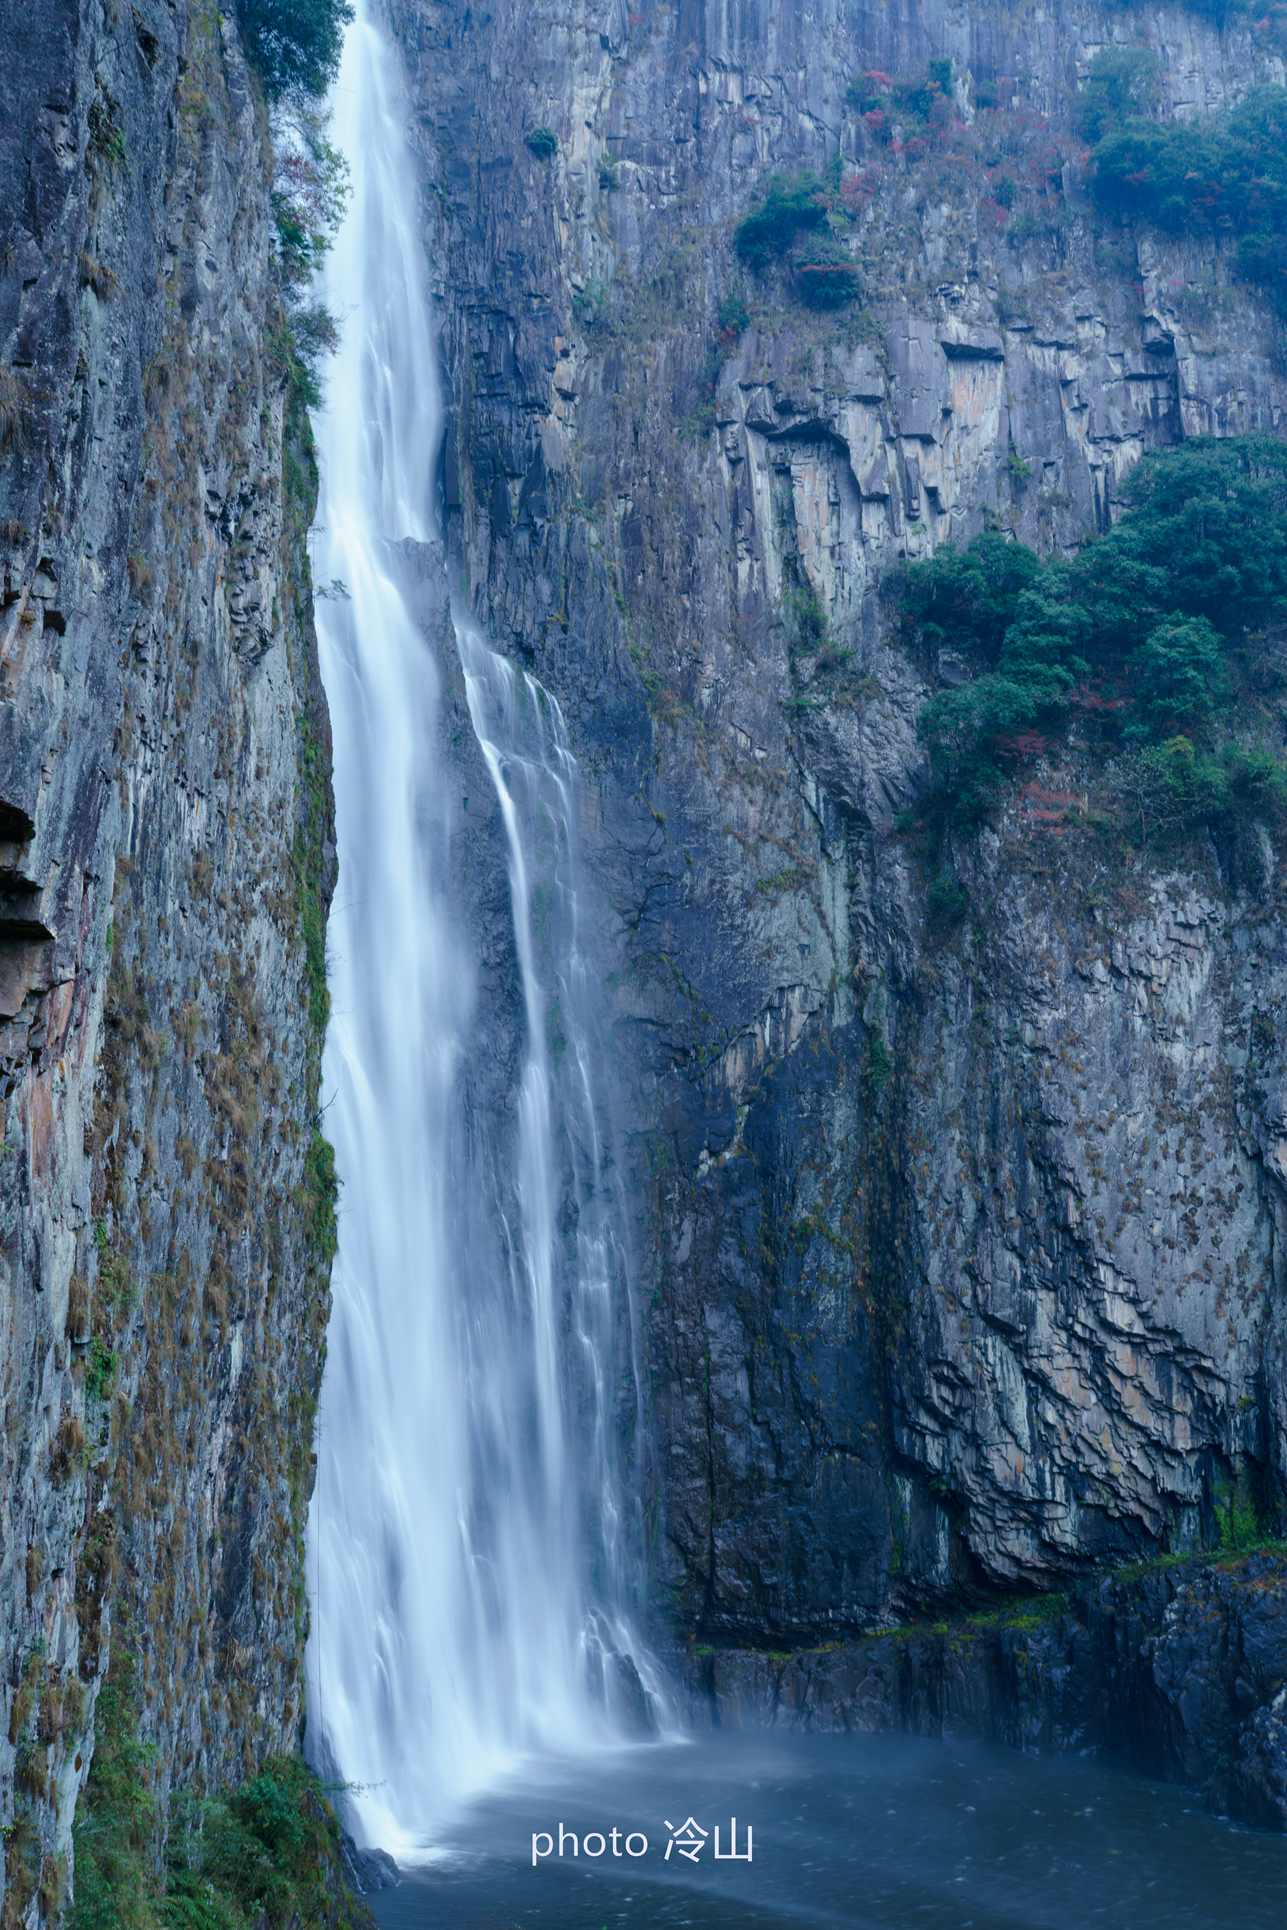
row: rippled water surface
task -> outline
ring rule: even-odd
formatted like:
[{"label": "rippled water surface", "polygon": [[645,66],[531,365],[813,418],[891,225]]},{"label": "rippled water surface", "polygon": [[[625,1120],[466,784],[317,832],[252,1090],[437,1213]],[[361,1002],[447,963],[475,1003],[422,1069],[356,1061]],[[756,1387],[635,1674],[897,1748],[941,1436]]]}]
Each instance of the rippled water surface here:
[{"label": "rippled water surface", "polygon": [[[1189,1796],[1092,1759],[1036,1759],[978,1745],[871,1737],[788,1737],[723,1734],[685,1745],[621,1752],[516,1781],[456,1819],[433,1866],[405,1873],[401,1888],[371,1899],[383,1930],[618,1930],[618,1926],[770,1926],[843,1925],[954,1930],[1067,1930],[1109,1925],[1114,1929],[1281,1930],[1287,1919],[1287,1840],[1224,1823],[1195,1809]],[[582,1854],[532,1860],[532,1834],[560,1826],[576,1834]],[[689,1816],[709,1833],[696,1864],[664,1849]],[[734,1815],[739,1853],[751,1824],[753,1861],[713,1861],[714,1828],[726,1854]],[[629,1860],[623,1852],[628,1830],[647,1835],[647,1853]],[[604,1833],[604,1854],[586,1862],[585,1831]],[[609,1833],[620,1830],[615,1858]]]}]

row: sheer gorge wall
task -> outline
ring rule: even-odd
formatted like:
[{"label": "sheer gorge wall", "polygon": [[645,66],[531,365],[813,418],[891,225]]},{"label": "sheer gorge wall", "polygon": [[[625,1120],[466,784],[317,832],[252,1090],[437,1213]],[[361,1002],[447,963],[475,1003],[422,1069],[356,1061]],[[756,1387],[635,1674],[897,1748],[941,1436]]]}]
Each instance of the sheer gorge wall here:
[{"label": "sheer gorge wall", "polygon": [[[1282,895],[1283,609],[1232,578],[1209,611],[1220,703],[1182,713],[1176,657],[1149,711],[1061,577],[1024,578],[1045,613],[985,639],[983,576],[931,608],[915,567],[989,534],[1056,560],[1121,519],[1142,461],[1216,436],[1245,467],[1185,483],[1190,551],[1210,556],[1212,506],[1237,500],[1252,553],[1280,505],[1272,456],[1284,406],[1280,217],[1283,26],[1275,7],[895,7],[392,0],[353,28],[383,36],[401,153],[403,296],[415,355],[385,364],[384,425],[414,440],[378,553],[426,689],[422,798],[400,833],[373,808],[362,824],[373,880],[422,835],[451,944],[412,964],[470,1008],[441,1067],[451,1130],[422,1157],[477,1217],[471,1264],[445,1270],[440,1376],[453,1304],[519,1320],[545,1252],[550,1377],[541,1392],[480,1340],[473,1388],[509,1420],[452,1435],[450,1498],[407,1446],[409,1478],[510,1556],[493,1626],[526,1635],[518,1538],[480,1506],[490,1473],[563,1543],[569,1593],[550,1612],[620,1721],[657,1719],[645,1634],[690,1711],[808,1700],[762,1660],[1189,1550],[1233,1553],[1283,1529],[1287,942]],[[73,1815],[107,1736],[155,1803],[132,1851],[156,1884],[170,1792],[236,1787],[300,1745],[310,1604],[303,1560],[336,1233],[336,1175],[319,1105],[328,1002],[323,935],[338,862],[309,555],[317,486],[303,311],[263,92],[230,13],[54,1],[0,18],[0,530],[5,572],[0,654],[0,1296],[6,1411],[0,1556],[7,1722],[0,1746],[7,1922],[55,1920],[70,1893]],[[1279,1677],[1254,1670],[1226,1751],[1281,1805]],[[1031,707],[1015,720],[926,735],[923,708],[1014,668]],[[311,542],[335,656],[363,601],[329,505]],[[356,289],[334,289],[341,348],[321,379],[365,423]],[[344,895],[341,1024],[361,1031],[360,945],[389,962]],[[381,982],[381,1051],[410,1050],[412,986]],[[432,1562],[402,1635],[440,1626]],[[340,1201],[340,1290],[367,1193]],[[826,1698],[854,1718],[858,1664]]]},{"label": "sheer gorge wall", "polygon": [[[1010,784],[978,827],[938,821],[917,713],[978,668],[963,637],[909,630],[898,595],[899,563],[995,528],[1049,555],[1107,524],[1140,457],[1192,436],[1278,432],[1284,397],[1276,291],[1241,279],[1236,241],[1105,210],[1092,180],[1085,90],[1118,44],[1150,51],[1158,115],[1209,115],[1283,76],[1277,24],[1179,9],[820,9],[681,6],[644,11],[498,7],[484,24],[451,8],[396,6],[429,179],[449,411],[443,475],[449,549],[493,638],[557,692],[592,788],[584,845],[612,1034],[649,1318],[657,1600],[703,1639],[816,1639],[991,1586],[1037,1585],[1210,1537],[1225,1487],[1283,1473],[1280,1119],[1284,945],[1272,837],[1145,843],[1098,803],[1088,728],[1012,746]],[[1246,732],[1281,749],[1276,616],[1245,644]],[[821,204],[773,250],[745,236],[774,173]],[[828,253],[853,279],[841,306],[817,307],[806,272]],[[522,136],[548,125],[560,148],[543,159]]]}]

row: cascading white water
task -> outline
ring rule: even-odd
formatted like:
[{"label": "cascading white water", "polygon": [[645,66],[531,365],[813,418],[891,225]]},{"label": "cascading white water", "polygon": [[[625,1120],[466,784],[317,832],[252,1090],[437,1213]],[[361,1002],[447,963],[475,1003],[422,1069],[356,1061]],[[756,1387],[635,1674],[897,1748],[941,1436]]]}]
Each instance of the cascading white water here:
[{"label": "cascading white water", "polygon": [[324,1062],[325,1120],[342,1184],[332,1320],[320,1411],[317,1485],[309,1520],[309,1735],[314,1756],[354,1785],[351,1818],[364,1838],[405,1854],[426,1841],[451,1807],[532,1750],[568,1751],[613,1735],[612,1699],[644,1701],[624,1605],[620,1485],[614,1476],[614,1361],[634,1358],[623,1252],[614,1234],[609,1165],[596,1122],[584,964],[578,941],[574,833],[577,772],[555,704],[462,624],[457,637],[471,715],[503,817],[524,1023],[515,1130],[466,1114],[461,1082],[479,1052],[474,957],[449,895],[449,855],[458,791],[438,765],[442,679],[421,620],[426,581],[443,580],[430,491],[442,426],[416,186],[392,63],[382,37],[359,6],[333,98],[335,138],[351,164],[354,194],[323,287],[343,331],[316,424],[322,479],[313,574],[337,591],[318,605],[319,652],[333,726],[339,874],[328,934],[332,1014]]},{"label": "cascading white water", "polygon": [[[596,1122],[593,1056],[585,1017],[591,1002],[587,960],[581,948],[576,873],[576,810],[580,779],[558,703],[539,683],[490,650],[469,622],[456,624],[456,637],[474,729],[492,777],[505,825],[517,949],[524,990],[528,1051],[520,1107],[519,1190],[535,1234],[543,1203],[562,1195],[568,1203],[574,1249],[570,1283],[570,1340],[577,1358],[560,1370],[555,1356],[556,1312],[552,1294],[556,1233],[546,1222],[526,1247],[532,1305],[550,1309],[549,1354],[540,1364],[551,1393],[545,1412],[559,1415],[558,1386],[567,1378],[591,1395],[590,1427],[579,1435],[580,1465],[572,1479],[563,1471],[560,1491],[590,1510],[576,1529],[576,1546],[597,1556],[596,1612],[583,1637],[584,1661],[592,1676],[614,1657],[628,1697],[639,1690],[630,1668],[642,1664],[654,1707],[665,1698],[645,1655],[638,1653],[620,1598],[624,1557],[619,1485],[614,1476],[608,1385],[617,1319],[633,1320],[625,1254],[615,1234],[622,1207],[610,1191],[611,1168]],[[626,1350],[636,1374],[629,1395],[635,1418],[643,1408],[637,1335],[628,1329]],[[561,1448],[551,1440],[547,1465],[552,1471]],[[564,1170],[556,1173],[552,1163],[561,1153]],[[550,1130],[556,1118],[561,1129],[558,1142]]]}]

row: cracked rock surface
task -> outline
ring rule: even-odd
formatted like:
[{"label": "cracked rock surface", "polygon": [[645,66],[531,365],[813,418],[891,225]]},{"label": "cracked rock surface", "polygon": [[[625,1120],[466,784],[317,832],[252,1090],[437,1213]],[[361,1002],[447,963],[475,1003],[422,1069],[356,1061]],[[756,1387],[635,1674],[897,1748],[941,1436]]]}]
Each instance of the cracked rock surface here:
[{"label": "cracked rock surface", "polygon": [[329,732],[317,676],[302,539],[312,503],[311,440],[272,343],[280,323],[263,115],[231,20],[157,0],[124,9],[52,0],[0,19],[0,378],[9,421],[0,460],[0,1375],[3,1385],[0,1812],[5,1828],[5,1921],[33,1923],[73,1886],[71,1820],[94,1751],[96,1702],[112,1655],[134,1654],[143,1740],[157,1745],[156,1789],[233,1783],[297,1739],[302,1712],[302,1533],[330,1266],[313,1237],[307,1192],[321,1015],[311,1016],[301,909],[310,892],[323,920],[330,886]]},{"label": "cracked rock surface", "polygon": [[[900,562],[996,523],[1048,555],[1105,526],[1140,455],[1190,436],[1282,428],[1282,326],[1220,248],[1106,221],[1090,197],[1076,93],[1098,51],[1132,36],[1159,56],[1163,113],[1213,109],[1284,73],[1277,46],[1178,9],[1119,12],[1074,0],[1038,15],[931,3],[916,9],[679,6],[634,14],[610,0],[475,8],[393,0],[427,189],[425,229],[440,312],[449,422],[440,480],[450,566],[496,645],[534,669],[563,705],[585,775],[582,845],[619,1171],[626,1176],[650,1380],[643,1553],[668,1627],[712,1643],[772,1646],[826,1640],[1012,1587],[1068,1585],[1097,1567],[1211,1543],[1229,1494],[1269,1493],[1284,1474],[1285,972],[1280,860],[1205,849],[1179,865],[1105,853],[1077,818],[1077,759],[1039,771],[993,829],[951,845],[964,914],[938,917],[922,852],[902,828],[928,782],[915,722],[926,696],[966,674],[953,649],[912,657],[886,592]],[[754,278],[736,258],[733,231],[774,172],[837,166],[864,299],[844,316],[811,314],[775,270]],[[929,58],[952,60],[955,161],[887,159],[845,97],[856,72],[922,73]],[[829,659],[800,616],[803,593],[839,651]],[[525,136],[540,125],[558,135],[558,154],[538,159]],[[1003,165],[1018,184],[1008,214],[992,196]]]},{"label": "cracked rock surface", "polygon": [[1283,1774],[1287,1726],[1287,1562],[1264,1554],[1216,1567],[1188,1564],[1075,1589],[1050,1612],[1030,1603],[1027,1616],[989,1616],[932,1631],[912,1630],[785,1656],[714,1650],[692,1653],[683,1665],[693,1726],[802,1728],[821,1732],[909,1730],[917,1734],[974,1737],[1042,1753],[1112,1751],[1151,1775],[1194,1788],[1210,1807],[1258,1827],[1287,1827],[1287,1781]]}]

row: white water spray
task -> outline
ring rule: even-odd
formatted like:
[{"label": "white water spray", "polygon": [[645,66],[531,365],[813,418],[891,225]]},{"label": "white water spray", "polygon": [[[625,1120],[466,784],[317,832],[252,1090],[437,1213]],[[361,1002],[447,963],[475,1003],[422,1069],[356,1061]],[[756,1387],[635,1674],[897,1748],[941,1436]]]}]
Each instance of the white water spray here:
[{"label": "white water spray", "polygon": [[312,1629],[308,1653],[310,1745],[316,1758],[357,1786],[350,1813],[364,1838],[404,1854],[425,1843],[452,1807],[533,1751],[571,1752],[623,1732],[623,1709],[646,1710],[657,1686],[631,1638],[624,1604],[622,1486],[613,1472],[621,1362],[635,1359],[624,1254],[615,1235],[610,1166],[598,1128],[575,878],[576,767],[556,704],[463,625],[457,639],[471,716],[502,814],[523,1014],[511,1120],[480,1119],[463,1096],[471,1061],[497,1045],[478,1035],[474,953],[451,902],[449,861],[460,788],[441,764],[443,684],[423,615],[443,572],[430,495],[442,426],[414,165],[402,132],[403,109],[386,44],[359,8],[334,95],[335,138],[352,166],[353,199],[324,280],[343,333],[316,428],[322,474],[314,580],[344,587],[318,605],[319,649],[333,727],[339,875],[328,935],[332,1012],[324,1063],[325,1120],[343,1187],[308,1548]]}]

